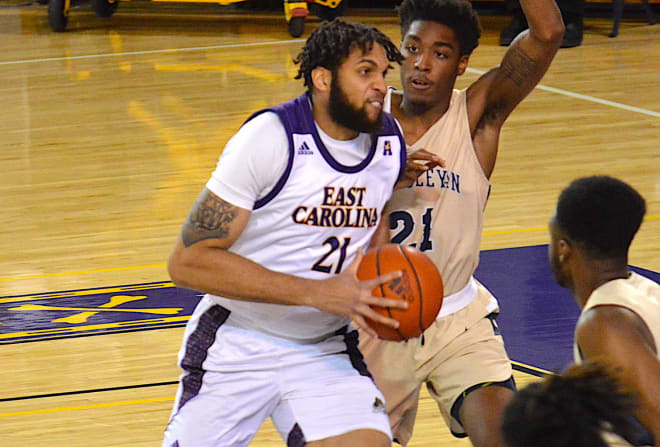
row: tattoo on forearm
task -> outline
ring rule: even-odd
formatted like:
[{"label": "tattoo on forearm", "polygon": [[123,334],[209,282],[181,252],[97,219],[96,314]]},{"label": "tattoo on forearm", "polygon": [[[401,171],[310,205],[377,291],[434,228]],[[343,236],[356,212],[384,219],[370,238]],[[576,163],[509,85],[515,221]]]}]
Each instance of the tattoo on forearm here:
[{"label": "tattoo on forearm", "polygon": [[234,206],[215,196],[206,191],[198,198],[185,223],[182,230],[182,238],[183,242],[186,247],[205,239],[216,239],[228,237],[230,224],[234,221],[237,216],[237,212]]},{"label": "tattoo on forearm", "polygon": [[500,67],[501,72],[517,86],[522,87],[525,82],[533,78],[538,62],[531,57],[521,49],[517,47],[512,47],[507,53]]}]

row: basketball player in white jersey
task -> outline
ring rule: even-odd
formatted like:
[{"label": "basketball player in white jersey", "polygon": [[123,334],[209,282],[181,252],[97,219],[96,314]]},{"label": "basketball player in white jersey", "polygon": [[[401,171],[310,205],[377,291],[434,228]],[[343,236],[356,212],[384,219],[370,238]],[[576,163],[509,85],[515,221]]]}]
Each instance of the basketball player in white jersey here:
[{"label": "basketball player in white jersey", "polygon": [[633,188],[620,180],[605,176],[576,179],[560,195],[555,213],[550,223],[551,243],[549,249],[549,257],[555,279],[558,284],[571,290],[582,311],[576,326],[574,351],[576,362],[599,362],[614,369],[622,382],[639,397],[639,408],[636,415],[642,426],[638,434],[628,441],[633,445],[657,445],[660,440],[660,285],[628,269],[628,250],[646,211],[645,201]]},{"label": "basketball player in white jersey", "polygon": [[296,99],[253,115],[226,145],[215,171],[189,214],[167,266],[176,285],[206,292],[187,325],[179,358],[183,373],[163,447],[246,446],[269,416],[288,446],[390,446],[391,434],[382,394],[377,389],[357,349],[357,331],[350,327],[351,318],[360,326],[367,317],[397,327],[397,321],[379,317],[368,305],[405,308],[399,301],[370,297],[372,288],[399,276],[399,271],[372,281],[357,281],[356,273],[362,250],[368,246],[392,190],[405,167],[405,142],[393,118],[382,111],[390,62],[400,62],[400,53],[388,38],[373,27],[336,21],[320,26],[311,34],[297,60],[308,92]]},{"label": "basketball player in white jersey", "polygon": [[465,72],[471,52],[476,48],[480,34],[478,17],[467,0],[404,0],[399,9],[404,60],[401,67],[402,92],[389,92],[385,105],[401,124],[410,153],[424,149],[447,162],[444,168],[432,165],[411,187],[396,191],[389,204],[391,242],[416,246],[432,258],[443,276],[446,296],[436,321],[421,337],[400,343],[386,342],[362,333],[360,348],[379,387],[385,395],[394,436],[400,444],[406,445],[411,438],[421,386],[425,384],[438,405],[443,418],[456,437],[468,437],[476,447],[500,446],[499,425],[501,413],[515,391],[511,366],[495,321],[498,311],[497,300],[472,277],[478,263],[484,211],[490,190],[489,179],[495,166],[500,130],[507,117],[544,75],[561,43],[564,27],[555,0],[521,0],[530,27],[511,44],[499,66],[492,69],[463,91],[454,89],[456,78]]}]

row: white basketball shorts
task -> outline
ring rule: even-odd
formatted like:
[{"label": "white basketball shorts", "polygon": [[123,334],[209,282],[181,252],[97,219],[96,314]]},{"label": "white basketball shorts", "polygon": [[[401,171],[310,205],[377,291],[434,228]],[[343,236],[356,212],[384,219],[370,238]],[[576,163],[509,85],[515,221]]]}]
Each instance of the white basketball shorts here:
[{"label": "white basketball shorts", "polygon": [[357,348],[358,342],[357,331],[345,327],[317,344],[302,344],[235,326],[227,318],[229,312],[220,306],[209,307],[186,333],[181,364],[183,370],[171,419],[166,431],[162,447],[223,447],[246,446],[253,438],[266,418],[270,417],[288,447],[304,446],[306,442],[324,439],[360,429],[371,429],[380,431],[392,438],[383,396],[376,387]]}]

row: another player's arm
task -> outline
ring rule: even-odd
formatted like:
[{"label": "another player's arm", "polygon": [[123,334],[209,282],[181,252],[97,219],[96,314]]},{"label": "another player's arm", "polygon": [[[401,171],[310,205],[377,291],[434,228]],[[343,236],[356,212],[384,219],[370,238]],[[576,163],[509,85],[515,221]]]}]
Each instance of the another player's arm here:
[{"label": "another player's arm", "polygon": [[635,313],[623,307],[607,305],[595,307],[587,311],[579,320],[576,331],[576,340],[585,361],[599,362],[615,368],[618,372],[623,383],[639,396],[640,407],[637,416],[642,423],[654,436],[656,440],[660,439],[660,361],[657,357],[657,350],[649,329]]},{"label": "another player's arm", "polygon": [[248,301],[293,305],[309,305],[327,312],[351,318],[360,324],[366,317],[396,328],[398,323],[375,312],[368,305],[404,308],[400,300],[385,300],[371,296],[371,290],[381,284],[397,277],[399,272],[385,275],[370,281],[357,281],[356,270],[361,256],[347,269],[339,275],[323,280],[311,280],[273,271],[228,250],[238,238],[246,226],[251,212],[227,202],[205,188],[193,206],[168,262],[168,270],[175,285],[230,298]]},{"label": "another player's arm", "polygon": [[380,247],[389,243],[390,242],[389,215],[389,203],[384,206],[382,212],[381,219],[378,226],[375,231],[370,241],[369,249],[372,249]]},{"label": "another player's arm", "polygon": [[500,65],[485,74],[469,88],[467,95],[469,122],[477,155],[487,178],[491,175],[496,159],[500,129],[506,119],[514,109],[533,89],[542,79],[561,44],[564,31],[564,26],[560,12],[554,0],[521,0],[521,5],[529,24],[529,29],[520,34],[512,43],[506,52]]},{"label": "another player's arm", "polygon": [[425,172],[439,166],[443,168],[445,167],[445,160],[435,154],[424,149],[419,149],[408,153],[406,160],[406,167],[401,177],[397,182],[394,189],[396,190],[410,187],[416,182],[417,178]]}]

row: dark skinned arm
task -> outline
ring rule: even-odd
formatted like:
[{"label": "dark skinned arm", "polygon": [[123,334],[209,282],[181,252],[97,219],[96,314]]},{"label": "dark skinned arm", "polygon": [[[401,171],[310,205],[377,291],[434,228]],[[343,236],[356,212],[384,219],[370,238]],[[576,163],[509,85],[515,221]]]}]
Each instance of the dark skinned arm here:
[{"label": "dark skinned arm", "polygon": [[637,416],[644,426],[653,434],[656,441],[660,439],[660,361],[657,356],[657,347],[646,324],[633,312],[628,309],[618,306],[607,305],[591,308],[579,319],[576,331],[576,340],[585,361],[598,362],[611,367],[617,372],[621,381],[639,397],[639,406]]}]

